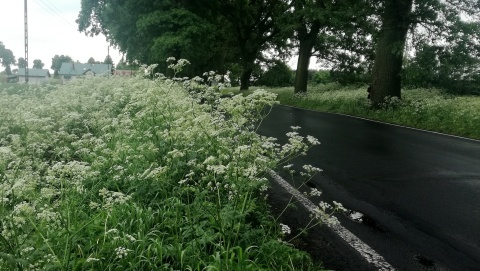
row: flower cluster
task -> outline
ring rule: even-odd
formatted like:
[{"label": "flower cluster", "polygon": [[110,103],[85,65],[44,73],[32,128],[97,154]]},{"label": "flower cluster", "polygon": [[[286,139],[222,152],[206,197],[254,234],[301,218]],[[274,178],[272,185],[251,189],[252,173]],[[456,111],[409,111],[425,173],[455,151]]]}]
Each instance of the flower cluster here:
[{"label": "flower cluster", "polygon": [[[22,255],[26,269],[33,270],[72,268],[101,270],[125,268],[123,259],[138,259],[130,264],[134,270],[152,270],[169,263],[168,269],[184,270],[201,262],[210,267],[216,255],[224,255],[229,247],[253,247],[263,245],[254,242],[261,240],[268,244],[268,214],[263,211],[262,202],[257,198],[269,186],[265,173],[319,143],[312,137],[302,137],[296,131],[289,135],[289,144],[282,146],[274,139],[257,135],[256,129],[273,105],[278,103],[274,94],[261,90],[247,96],[220,97],[219,89],[227,84],[222,77],[213,72],[189,80],[181,77],[181,83],[154,75],[156,66],[144,66],[137,77],[99,77],[79,78],[66,85],[24,86],[22,91],[0,90],[0,209],[0,234],[10,256]],[[176,74],[189,63],[184,60],[169,59],[168,63]],[[6,261],[0,260],[0,270],[16,268]],[[306,172],[318,172],[315,167],[305,167]],[[277,268],[265,263],[261,263],[268,269]],[[291,231],[283,227],[286,235]],[[218,270],[229,268],[221,265]]]}]

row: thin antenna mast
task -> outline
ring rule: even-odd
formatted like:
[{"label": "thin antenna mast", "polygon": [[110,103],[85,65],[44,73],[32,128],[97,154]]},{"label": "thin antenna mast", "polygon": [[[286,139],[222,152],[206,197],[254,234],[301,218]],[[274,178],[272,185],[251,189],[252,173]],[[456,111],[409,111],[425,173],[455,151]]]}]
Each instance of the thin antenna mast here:
[{"label": "thin antenna mast", "polygon": [[26,63],[25,70],[25,82],[27,83],[29,82],[28,63],[28,25],[27,6],[27,0],[24,0],[24,14],[25,32],[25,59]]},{"label": "thin antenna mast", "polygon": [[[111,57],[110,59],[109,48],[109,47],[108,45],[107,52],[107,58],[110,62]],[[111,75],[111,72],[110,63],[108,63],[108,67],[109,71],[108,70],[108,75]]]}]

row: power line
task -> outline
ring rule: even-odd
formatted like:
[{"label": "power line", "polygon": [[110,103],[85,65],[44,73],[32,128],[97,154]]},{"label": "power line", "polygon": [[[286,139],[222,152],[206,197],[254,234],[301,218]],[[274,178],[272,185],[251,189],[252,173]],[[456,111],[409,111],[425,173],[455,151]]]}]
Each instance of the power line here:
[{"label": "power line", "polygon": [[53,15],[59,18],[68,24],[76,29],[76,26],[75,26],[58,12],[48,4],[44,2],[42,1],[44,0],[35,0],[35,3],[40,7],[52,15]]},{"label": "power line", "polygon": [[[62,11],[58,10],[59,9],[55,7],[55,5],[48,4],[43,1],[45,0],[37,0],[35,1],[39,1],[49,9],[54,12],[55,15],[60,18],[65,22],[73,27],[76,27],[73,24],[62,15]],[[58,12],[56,11],[57,9],[58,11]]]},{"label": "power line", "polygon": [[51,7],[59,13],[61,14],[63,12],[57,8],[55,4],[52,3],[48,0],[43,0],[46,1],[50,6]]}]

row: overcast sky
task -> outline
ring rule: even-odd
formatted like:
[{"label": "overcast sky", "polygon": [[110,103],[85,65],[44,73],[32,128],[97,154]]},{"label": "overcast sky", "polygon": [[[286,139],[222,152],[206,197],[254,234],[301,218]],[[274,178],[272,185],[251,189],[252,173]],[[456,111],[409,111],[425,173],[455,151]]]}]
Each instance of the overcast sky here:
[{"label": "overcast sky", "polygon": [[[83,33],[78,32],[75,21],[80,11],[80,6],[81,0],[28,0],[28,37],[29,67],[31,68],[35,59],[40,59],[45,64],[45,68],[50,69],[54,55],[69,55],[74,61],[78,60],[84,64],[91,57],[98,61],[103,61],[108,53],[108,43],[103,35],[95,37],[88,37]],[[20,57],[25,57],[24,44],[24,0],[0,0],[0,8],[2,11],[0,17],[0,41],[4,44],[6,48],[12,50],[17,61]],[[116,65],[120,59],[122,55],[114,48],[110,46],[110,55]]]},{"label": "overcast sky", "polygon": [[[81,0],[28,0],[28,37],[29,67],[32,68],[34,59],[40,59],[45,64],[44,68],[50,69],[54,55],[68,55],[75,61],[86,63],[91,56],[97,61],[103,61],[108,53],[108,43],[103,35],[93,37],[89,37],[82,33],[78,32],[77,27],[76,20],[80,11],[81,4]],[[0,41],[4,44],[6,48],[12,50],[17,61],[21,57],[25,57],[24,44],[24,0],[0,0],[0,10],[2,10],[0,17]],[[116,65],[122,57],[121,53],[113,47],[110,47],[110,55]],[[297,58],[293,57],[288,63],[295,70]],[[318,68],[313,57],[310,64],[310,68]]]}]

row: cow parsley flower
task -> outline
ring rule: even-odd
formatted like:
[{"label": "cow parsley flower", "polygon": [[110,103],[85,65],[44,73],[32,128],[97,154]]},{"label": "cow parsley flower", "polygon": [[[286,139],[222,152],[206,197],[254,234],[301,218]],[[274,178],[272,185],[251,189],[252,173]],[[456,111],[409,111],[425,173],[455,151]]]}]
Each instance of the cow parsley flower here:
[{"label": "cow parsley flower", "polygon": [[115,249],[116,257],[119,259],[125,258],[129,255],[127,254],[132,250],[127,249],[124,247],[119,247]]},{"label": "cow parsley flower", "polygon": [[322,194],[323,193],[316,188],[312,188],[309,195],[312,196],[316,196],[320,197]]},{"label": "cow parsley flower", "polygon": [[87,263],[100,261],[101,260],[93,257],[88,257],[86,260]]},{"label": "cow parsley flower", "polygon": [[312,145],[319,145],[320,143],[317,138],[313,137],[314,136],[307,135],[307,141]]},{"label": "cow parsley flower", "polygon": [[281,223],[280,224],[282,234],[287,235],[291,234],[291,230],[289,226]]}]

